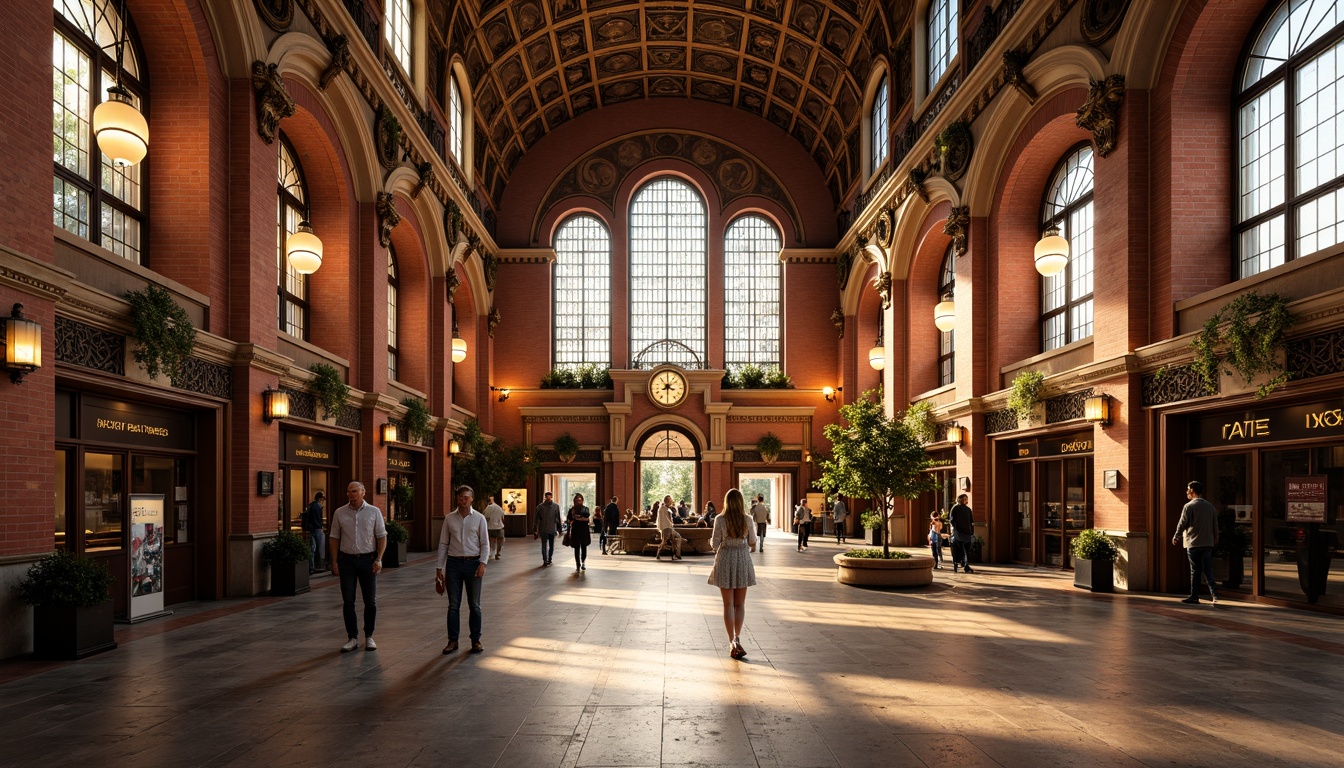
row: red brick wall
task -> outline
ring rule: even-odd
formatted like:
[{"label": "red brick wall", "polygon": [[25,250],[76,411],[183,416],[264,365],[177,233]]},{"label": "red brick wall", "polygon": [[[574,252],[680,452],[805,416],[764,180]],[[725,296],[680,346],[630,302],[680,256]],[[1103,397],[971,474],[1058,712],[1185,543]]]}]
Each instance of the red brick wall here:
[{"label": "red brick wall", "polygon": [[[431,347],[442,333],[442,326],[435,326],[431,320],[431,312],[442,300],[442,285],[438,294],[430,290],[430,272],[420,222],[408,200],[397,194],[396,205],[402,221],[392,230],[392,243],[397,255],[398,277],[398,381],[407,386],[429,394],[431,389],[431,375],[440,375],[431,355]],[[444,412],[430,402],[431,411],[436,415]],[[379,351],[376,347],[372,357],[377,361]]]},{"label": "red brick wall", "polygon": [[[902,297],[906,324],[909,329],[905,360],[900,361],[907,373],[909,395],[912,397],[940,386],[938,360],[941,333],[933,323],[934,308],[941,299],[937,294],[942,265],[951,237],[942,232],[952,205],[945,201],[935,206],[927,215],[923,223],[909,272],[910,278]],[[970,334],[963,334],[968,340]]]}]

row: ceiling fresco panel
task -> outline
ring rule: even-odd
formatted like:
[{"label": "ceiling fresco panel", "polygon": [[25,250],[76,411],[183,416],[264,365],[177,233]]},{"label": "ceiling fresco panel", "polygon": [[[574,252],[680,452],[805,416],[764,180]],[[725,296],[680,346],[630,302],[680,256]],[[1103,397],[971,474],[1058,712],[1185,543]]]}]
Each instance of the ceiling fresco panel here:
[{"label": "ceiling fresco panel", "polygon": [[512,11],[515,24],[522,38],[526,39],[545,27],[546,21],[544,12],[538,0],[515,0],[512,4]]},{"label": "ceiling fresco panel", "polygon": [[618,81],[601,85],[601,98],[604,105],[612,104],[642,98],[644,94],[644,84],[642,79],[627,79],[629,80]]},{"label": "ceiling fresco panel", "polygon": [[660,46],[651,46],[647,49],[647,65],[650,70],[686,70],[686,50],[680,47]]},{"label": "ceiling fresco panel", "polygon": [[691,95],[695,98],[731,105],[733,88],[715,80],[692,79]]},{"label": "ceiling fresco panel", "polygon": [[770,63],[774,62],[777,51],[781,32],[767,25],[757,22],[752,22],[748,30],[746,53]]},{"label": "ceiling fresco panel", "polygon": [[584,24],[580,22],[556,30],[555,35],[559,53],[561,59],[567,61],[584,54],[588,53],[588,43]]},{"label": "ceiling fresco panel", "polygon": [[647,39],[651,41],[686,41],[688,37],[687,14],[684,9],[676,8],[656,8],[647,10],[645,14]]},{"label": "ceiling fresco panel", "polygon": [[543,106],[547,105],[563,95],[563,88],[557,75],[552,74],[543,80],[537,83],[536,88],[537,97]]},{"label": "ceiling fresco panel", "polygon": [[642,64],[639,49],[631,49],[595,57],[597,73],[599,80],[625,76],[642,68]]},{"label": "ceiling fresco panel", "polygon": [[580,0],[551,0],[551,18],[555,21],[559,21],[576,16],[582,12]]},{"label": "ceiling fresco panel", "polygon": [[487,46],[492,58],[497,60],[512,47],[516,44],[516,38],[506,16],[501,15],[485,23],[483,32]]},{"label": "ceiling fresco panel", "polygon": [[756,115],[763,115],[766,98],[765,94],[742,86],[739,90],[738,107],[746,111]]},{"label": "ceiling fresco panel", "polygon": [[714,45],[737,50],[740,46],[742,27],[742,18],[710,13],[697,12],[694,18],[693,41],[697,43]]},{"label": "ceiling fresco panel", "polygon": [[772,21],[779,21],[782,17],[784,5],[784,0],[753,0],[751,4],[751,13],[757,16],[765,18]]},{"label": "ceiling fresco panel", "polygon": [[651,77],[649,85],[649,95],[656,97],[685,97],[687,93],[686,81],[684,77],[665,76]]},{"label": "ceiling fresco panel", "polygon": [[615,46],[639,42],[641,36],[638,11],[626,11],[593,17],[590,21],[593,49],[598,50]]},{"label": "ceiling fresco panel", "polygon": [[564,72],[564,80],[567,87],[571,90],[589,83],[592,81],[592,77],[591,68],[588,61],[585,60],[565,67]]},{"label": "ceiling fresco panel", "polygon": [[530,71],[533,77],[539,77],[553,69],[555,65],[555,57],[549,38],[544,38],[527,45],[527,59]]},{"label": "ceiling fresco panel", "polygon": [[797,77],[805,77],[812,50],[811,46],[798,39],[787,39],[783,46],[779,64]]},{"label": "ceiling fresco panel", "polygon": [[696,73],[736,79],[737,73],[737,57],[723,54],[719,52],[694,49],[692,57],[692,70]]},{"label": "ceiling fresco panel", "polygon": [[825,10],[821,4],[807,0],[796,0],[789,21],[789,27],[799,33],[815,41],[820,32]]}]

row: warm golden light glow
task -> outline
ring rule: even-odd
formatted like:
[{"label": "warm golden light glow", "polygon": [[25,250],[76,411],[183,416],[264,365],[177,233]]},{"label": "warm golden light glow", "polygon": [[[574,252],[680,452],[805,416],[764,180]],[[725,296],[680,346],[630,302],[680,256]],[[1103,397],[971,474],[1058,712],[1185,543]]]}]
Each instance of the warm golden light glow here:
[{"label": "warm golden light glow", "polygon": [[93,129],[99,149],[118,167],[125,167],[137,164],[146,156],[148,148],[148,126],[144,117],[116,87],[109,90],[109,98],[98,105],[93,112]]},{"label": "warm golden light glow", "polygon": [[20,383],[25,375],[41,367],[42,340],[41,327],[37,322],[23,317],[22,304],[16,303],[12,309],[11,316],[3,320],[5,348],[5,368],[11,373],[11,379],[15,384]]},{"label": "warm golden light glow", "polygon": [[398,430],[397,425],[391,422],[386,422],[382,428],[382,443],[387,444],[396,443],[398,440]]},{"label": "warm golden light glow", "polygon": [[286,253],[291,267],[300,274],[311,274],[316,272],[321,266],[323,258],[323,243],[313,232],[313,227],[305,220],[299,226],[298,231],[288,237],[286,244]]},{"label": "warm golden light glow", "polygon": [[263,421],[269,423],[274,420],[288,418],[290,406],[289,394],[283,391],[267,389],[263,394]]},{"label": "warm golden light glow", "polygon": [[455,335],[452,339],[452,345],[451,358],[454,363],[460,363],[467,357],[467,345],[465,340]]},{"label": "warm golden light glow", "polygon": [[1106,425],[1110,423],[1109,403],[1110,399],[1108,395],[1102,394],[1096,396],[1090,397],[1085,400],[1084,410],[1085,420],[1095,423]]},{"label": "warm golden light glow", "polygon": [[954,330],[956,322],[955,313],[955,303],[950,293],[943,297],[943,300],[936,305],[934,312],[934,322],[939,331],[946,332]]},{"label": "warm golden light glow", "polygon": [[954,424],[948,427],[947,432],[947,441],[950,443],[959,445],[964,439],[964,431],[962,427]]},{"label": "warm golden light glow", "polygon": [[1060,236],[1057,229],[1049,229],[1035,247],[1035,263],[1038,273],[1044,276],[1053,276],[1063,271],[1067,265],[1069,254],[1069,242]]},{"label": "warm golden light glow", "polygon": [[875,370],[880,371],[884,369],[885,365],[885,345],[877,344],[869,349],[868,358],[869,365]]}]

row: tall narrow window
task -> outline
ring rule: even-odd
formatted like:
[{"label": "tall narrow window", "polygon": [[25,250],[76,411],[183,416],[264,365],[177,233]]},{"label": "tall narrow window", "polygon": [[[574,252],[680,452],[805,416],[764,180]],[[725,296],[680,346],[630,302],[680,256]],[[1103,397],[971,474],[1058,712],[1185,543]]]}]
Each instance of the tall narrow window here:
[{"label": "tall narrow window", "polygon": [[408,76],[412,71],[412,35],[411,0],[385,0],[384,36],[389,50]]},{"label": "tall narrow window", "polygon": [[556,367],[575,367],[586,364],[608,367],[611,363],[611,245],[608,230],[599,220],[589,215],[577,215],[564,222],[558,229],[555,242],[556,259],[554,298],[554,363]]},{"label": "tall narrow window", "polygon": [[[145,163],[117,168],[97,147],[92,128],[93,108],[108,98],[107,89],[116,83],[116,45],[130,19],[122,19],[113,0],[54,0],[55,20],[53,35],[53,104],[54,176],[53,203],[54,223],[63,229],[99,245],[132,262],[143,263],[142,233],[146,225],[141,181]],[[141,75],[144,68],[141,53],[128,36],[122,55],[122,85],[128,92],[132,105],[147,115],[146,86]]]},{"label": "tall narrow window", "polygon": [[465,129],[464,106],[463,100],[456,76],[450,73],[449,79],[450,83],[449,90],[450,147],[453,158],[459,167],[464,167],[464,133]]},{"label": "tall narrow window", "polygon": [[285,247],[288,236],[296,232],[300,223],[307,220],[309,215],[308,198],[302,172],[295,154],[282,134],[279,141],[277,227],[278,310],[278,328],[293,336],[306,340],[308,336],[308,276],[298,272],[289,265]]},{"label": "tall narrow window", "polygon": [[932,92],[957,55],[958,35],[958,0],[932,0],[929,6],[927,19],[928,63],[928,92]]},{"label": "tall narrow window", "polygon": [[781,240],[774,226],[761,216],[748,215],[735,220],[728,228],[724,242],[724,284],[725,368],[735,369],[749,363],[764,367],[781,367],[780,333],[781,323],[781,290],[782,278],[780,260]]},{"label": "tall narrow window", "polygon": [[[638,190],[631,207],[630,226],[630,347],[632,356],[646,366],[669,363],[698,368],[705,367],[707,312],[707,217],[704,204],[697,192],[684,182],[674,178],[659,178]],[[657,353],[653,348],[656,342],[671,342],[657,346]]]},{"label": "tall narrow window", "polygon": [[1244,278],[1344,242],[1344,98],[1339,85],[1344,76],[1344,3],[1283,1],[1255,33],[1242,73],[1238,102],[1239,202],[1236,213],[1238,250],[1237,278]]},{"label": "tall narrow window", "polygon": [[[938,355],[939,381],[940,386],[953,383],[955,379],[954,354],[954,338],[955,330],[939,331],[939,351]],[[953,293],[955,288],[955,245],[950,243],[941,266],[938,287],[938,296],[940,301],[946,296]]]},{"label": "tall narrow window", "polygon": [[870,115],[870,135],[871,161],[870,174],[875,174],[885,160],[889,151],[888,140],[889,129],[888,118],[888,80],[884,77],[879,86],[874,98]]},{"label": "tall narrow window", "polygon": [[388,380],[393,381],[398,380],[398,354],[399,320],[398,304],[399,292],[399,282],[397,262],[394,249],[389,247],[388,252],[387,275],[387,337],[388,359]]},{"label": "tall narrow window", "polygon": [[1090,145],[1083,145],[1067,156],[1057,169],[1050,184],[1042,211],[1041,230],[1055,228],[1069,243],[1070,254],[1066,270],[1055,275],[1041,278],[1042,312],[1042,350],[1048,351],[1093,335],[1093,153]]}]

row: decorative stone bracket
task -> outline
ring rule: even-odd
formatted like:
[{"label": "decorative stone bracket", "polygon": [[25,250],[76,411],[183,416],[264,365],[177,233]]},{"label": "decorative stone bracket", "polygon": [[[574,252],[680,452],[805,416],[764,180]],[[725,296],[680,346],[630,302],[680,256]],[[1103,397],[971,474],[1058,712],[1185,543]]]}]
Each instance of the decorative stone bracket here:
[{"label": "decorative stone bracket", "polygon": [[1117,140],[1119,112],[1125,95],[1124,75],[1114,74],[1101,81],[1090,80],[1089,97],[1079,109],[1075,121],[1077,126],[1091,132],[1097,153],[1104,158],[1114,150]]},{"label": "decorative stone bracket", "polygon": [[288,93],[276,64],[268,65],[258,60],[252,64],[252,85],[256,93],[257,131],[261,138],[268,144],[273,143],[277,134],[279,121],[295,113],[295,103]]},{"label": "decorative stone bracket", "polygon": [[319,90],[325,91],[329,84],[335,77],[348,68],[351,60],[348,38],[344,35],[336,35],[328,41],[328,47],[332,57],[328,65],[321,75],[319,81]]},{"label": "decorative stone bracket", "polygon": [[493,339],[495,330],[501,321],[502,316],[498,306],[492,306],[487,318],[488,335]]},{"label": "decorative stone bracket", "polygon": [[965,253],[967,246],[969,219],[969,206],[952,207],[943,229],[943,233],[952,237],[956,255],[960,256]]},{"label": "decorative stone bracket", "polygon": [[394,196],[390,193],[378,192],[376,202],[376,209],[379,225],[379,242],[384,248],[391,247],[391,232],[402,220],[396,209]]}]

